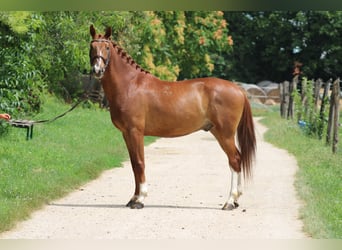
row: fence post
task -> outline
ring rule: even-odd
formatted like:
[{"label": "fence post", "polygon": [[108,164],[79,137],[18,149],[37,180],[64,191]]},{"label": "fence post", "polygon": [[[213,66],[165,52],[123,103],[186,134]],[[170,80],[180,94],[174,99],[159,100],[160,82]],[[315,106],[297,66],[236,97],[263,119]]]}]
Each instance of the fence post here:
[{"label": "fence post", "polygon": [[315,112],[317,112],[319,105],[320,94],[320,90],[322,85],[322,81],[321,79],[317,79],[315,82],[314,87],[314,93],[315,105],[314,109],[315,107]]},{"label": "fence post", "polygon": [[[309,107],[308,98],[308,94],[309,94],[312,92],[312,88],[309,92],[308,86],[308,82],[307,78],[304,78],[301,82],[301,104],[304,108],[303,113],[304,117],[308,118]],[[302,118],[300,117],[299,117],[300,119]],[[311,119],[308,120],[311,121]]]},{"label": "fence post", "polygon": [[287,119],[291,118],[292,119],[293,119],[294,107],[294,103],[293,92],[296,88],[298,83],[298,76],[295,76],[291,82],[289,84],[289,94],[288,92],[289,98],[289,102],[288,106]]},{"label": "fence post", "polygon": [[282,81],[280,84],[279,82],[279,86],[280,102],[280,115],[283,119],[284,115],[283,117],[284,111],[283,96],[283,92],[284,84]]},{"label": "fence post", "polygon": [[[331,139],[331,134],[333,122],[332,119],[333,121],[334,104],[334,98],[332,98],[333,94],[333,91],[330,96],[330,99],[329,104],[330,104],[329,108],[329,112],[327,128],[326,143],[328,145],[330,145]],[[332,86],[332,90],[334,89]]]},{"label": "fence post", "polygon": [[332,92],[330,98],[330,103],[329,116],[327,132],[326,141],[327,144],[330,144],[331,140],[331,134],[333,130],[333,143],[332,147],[333,153],[335,153],[337,149],[338,137],[339,117],[339,109],[340,89],[340,80],[339,78],[333,83]]},{"label": "fence post", "polygon": [[337,78],[333,86],[333,93],[332,99],[334,99],[334,108],[333,127],[333,142],[332,149],[333,153],[336,153],[337,149],[337,146],[339,138],[339,111],[340,93],[340,80],[341,79]]},{"label": "fence post", "polygon": [[320,113],[320,121],[321,119],[320,125],[318,129],[319,129],[319,138],[322,139],[323,133],[323,127],[324,121],[323,123],[324,118],[325,106],[328,100],[328,93],[330,88],[331,80],[329,80],[325,83],[324,90],[321,102]]},{"label": "fence post", "polygon": [[280,113],[282,118],[285,118],[286,116],[287,107],[288,103],[288,97],[289,83],[288,81],[284,81],[282,84],[281,82],[279,86],[280,90]]}]

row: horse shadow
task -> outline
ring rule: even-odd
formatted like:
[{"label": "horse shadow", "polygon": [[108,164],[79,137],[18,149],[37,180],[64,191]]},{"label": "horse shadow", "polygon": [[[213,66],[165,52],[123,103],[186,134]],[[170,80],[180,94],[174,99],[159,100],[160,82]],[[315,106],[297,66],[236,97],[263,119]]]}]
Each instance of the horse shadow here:
[{"label": "horse shadow", "polygon": [[[125,208],[130,209],[123,204],[76,204],[56,203],[49,203],[48,206],[63,207],[84,208],[106,208],[119,209]],[[145,204],[144,209],[156,208],[165,209],[179,209],[200,210],[218,210],[220,209],[219,205],[218,207],[198,206],[192,206],[172,205],[146,205]]]}]

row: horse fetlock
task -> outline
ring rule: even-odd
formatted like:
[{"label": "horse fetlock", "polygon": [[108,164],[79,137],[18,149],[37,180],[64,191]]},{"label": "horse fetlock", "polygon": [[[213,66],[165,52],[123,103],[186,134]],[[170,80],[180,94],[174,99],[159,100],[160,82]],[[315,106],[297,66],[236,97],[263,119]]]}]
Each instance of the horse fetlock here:
[{"label": "horse fetlock", "polygon": [[144,194],[139,195],[137,199],[136,198],[136,202],[138,202],[143,203],[143,202],[145,199],[147,195],[147,192],[145,196]]},{"label": "horse fetlock", "polygon": [[147,189],[147,184],[145,183],[141,183],[140,186],[140,190],[139,195],[147,196],[148,188]]},{"label": "horse fetlock", "polygon": [[242,194],[242,192],[240,191],[234,191],[236,192],[232,192],[232,196],[234,199],[234,201],[237,201],[238,199]]}]

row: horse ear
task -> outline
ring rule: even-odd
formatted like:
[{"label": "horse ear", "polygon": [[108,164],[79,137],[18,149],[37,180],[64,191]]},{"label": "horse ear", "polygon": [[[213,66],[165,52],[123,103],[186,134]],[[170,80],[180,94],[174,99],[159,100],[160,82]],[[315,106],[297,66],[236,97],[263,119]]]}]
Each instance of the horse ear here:
[{"label": "horse ear", "polygon": [[90,33],[93,39],[95,38],[96,32],[96,31],[93,25],[90,25]]},{"label": "horse ear", "polygon": [[107,27],[105,31],[105,37],[104,35],[105,39],[109,39],[112,34],[112,28],[111,27]]}]

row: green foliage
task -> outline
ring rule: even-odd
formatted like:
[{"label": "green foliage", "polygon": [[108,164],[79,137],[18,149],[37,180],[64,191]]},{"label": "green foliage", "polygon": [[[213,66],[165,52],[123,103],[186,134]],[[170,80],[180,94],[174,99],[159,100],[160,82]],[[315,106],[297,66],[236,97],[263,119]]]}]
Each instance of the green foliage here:
[{"label": "green foliage", "polygon": [[229,25],[231,34],[234,40],[232,64],[231,68],[227,68],[227,73],[228,77],[237,80],[247,82],[258,82],[264,80],[282,81],[288,78],[291,73],[291,69],[293,64],[292,49],[293,38],[290,35],[295,32],[290,21],[293,18],[294,14],[286,12],[280,12],[274,11],[272,12],[225,12],[225,17]]},{"label": "green foliage", "polygon": [[[181,13],[177,12],[154,12],[150,11],[148,12],[144,12],[146,19],[146,24],[141,35],[143,46],[140,54],[137,59],[141,64],[141,65],[155,75],[165,80],[176,80],[179,73],[179,62],[174,50],[179,46],[181,42],[178,36],[182,36],[182,32],[176,33],[173,32],[175,20],[177,22],[176,16],[178,15],[179,21],[185,25],[184,20],[181,20]],[[175,45],[169,42],[171,37],[175,41]]]},{"label": "green foliage", "polygon": [[303,70],[306,75],[311,78],[316,78],[320,77],[324,79],[334,78],[335,79],[340,76],[342,69],[341,63],[339,63],[342,56],[342,48],[341,50],[342,39],[341,35],[342,31],[342,11],[307,11],[305,12],[299,12],[296,16],[301,18],[303,26],[301,35],[302,41],[299,45],[298,60],[304,62]]},{"label": "green foliage", "polygon": [[27,11],[16,11],[7,12],[1,11],[3,12],[0,12],[0,21],[7,25],[9,29],[11,29],[13,33],[20,34],[24,34],[28,32],[30,24],[30,17],[31,13]]},{"label": "green foliage", "polygon": [[203,11],[159,11],[155,12],[144,12],[147,24],[144,28],[141,37],[144,45],[138,60],[145,67],[154,74],[164,79],[172,80],[214,75],[220,77],[224,74],[220,67],[223,62],[223,54],[225,55],[231,51],[231,45],[227,35],[228,31],[227,24],[223,17],[223,12],[217,11],[213,12]]},{"label": "green foliage", "polygon": [[[180,74],[181,78],[191,78],[201,76],[210,76],[215,75],[219,77],[223,77],[225,76],[221,66],[225,56],[229,59],[230,54],[232,47],[232,40],[228,36],[228,28],[226,20],[223,17],[223,12],[219,11],[213,12],[200,11],[198,12],[186,12],[185,14],[188,24],[185,30],[185,46],[181,52],[180,57],[186,59],[181,61],[181,70]],[[227,61],[223,64],[229,64],[229,60],[225,60]]]},{"label": "green foliage", "polygon": [[69,100],[78,96],[82,92],[81,79],[81,73],[87,68],[89,63],[88,58],[87,29],[82,20],[78,19],[80,12],[48,12],[44,13],[35,13],[33,18],[39,24],[34,34],[34,38],[32,41],[35,47],[34,65],[40,65],[39,69],[45,80],[48,86],[49,90]]},{"label": "green foliage", "polygon": [[[302,81],[302,95],[299,94],[298,91],[294,91],[293,95],[294,97],[295,109],[295,113],[297,117],[297,121],[298,121],[302,124],[302,128],[305,133],[310,136],[320,139],[322,138],[324,130],[326,130],[327,122],[327,110],[321,117],[320,110],[316,106],[314,98],[314,88],[312,79],[309,81],[304,77]],[[327,98],[326,100],[322,100],[327,103]]]},{"label": "green foliage", "polygon": [[225,60],[232,60],[232,66],[226,69],[228,77],[241,81],[256,83],[263,80],[271,80],[276,82],[280,82],[292,79],[293,66],[294,62],[299,60],[303,65],[302,71],[308,78],[313,79],[321,78],[325,80],[331,78],[336,79],[342,71],[342,66],[340,60],[342,51],[341,47],[342,41],[342,11],[270,11],[266,12],[260,11],[256,12],[225,12],[225,17],[229,25],[230,33],[234,40],[233,55]]},{"label": "green foliage", "polygon": [[[0,23],[0,42],[1,46],[0,53],[0,61],[1,65],[0,70],[0,100],[1,98],[0,108],[1,112],[6,112],[12,114],[12,116],[24,115],[25,113],[38,112],[40,108],[41,102],[39,98],[40,93],[44,86],[40,71],[34,66],[32,54],[33,47],[30,41],[31,35],[27,33],[20,34],[13,32],[5,22]],[[22,32],[31,27],[29,26],[19,26],[24,20],[15,25],[12,30],[19,30]],[[7,19],[12,20],[16,16],[14,12],[13,17],[10,13],[5,16],[1,16],[1,19]],[[27,15],[23,15],[24,18],[28,18]]]}]

